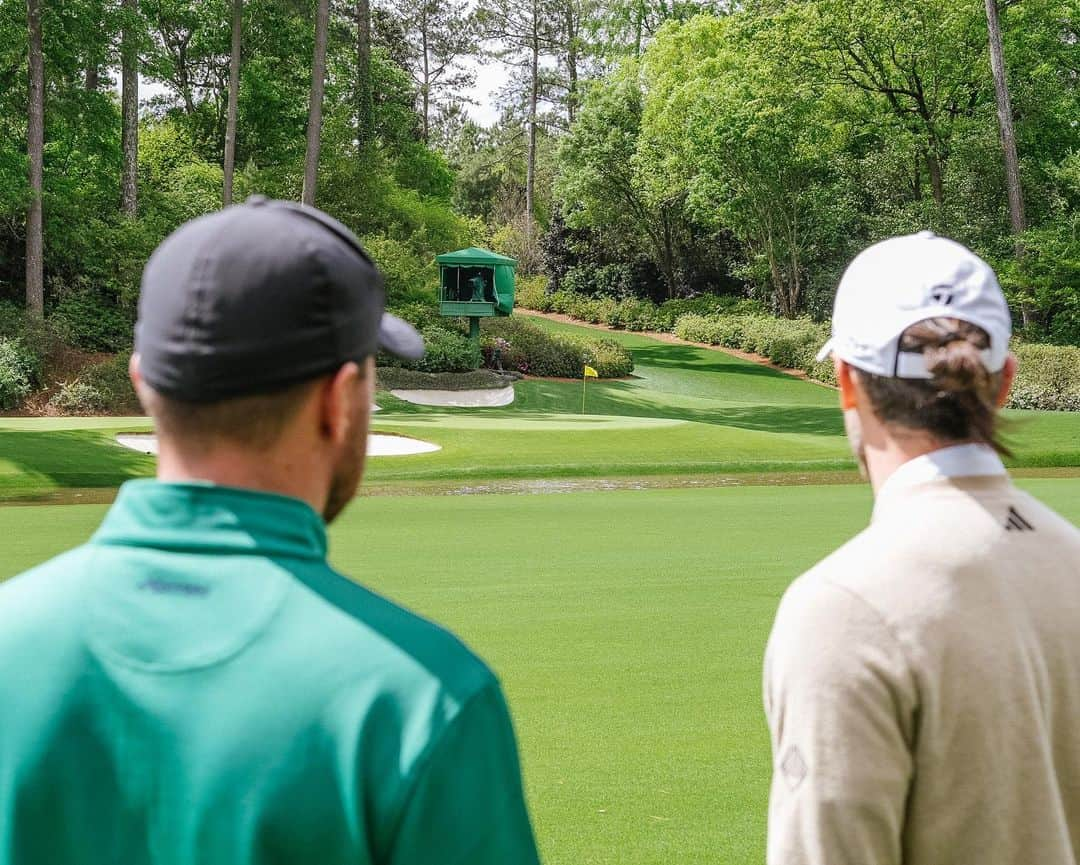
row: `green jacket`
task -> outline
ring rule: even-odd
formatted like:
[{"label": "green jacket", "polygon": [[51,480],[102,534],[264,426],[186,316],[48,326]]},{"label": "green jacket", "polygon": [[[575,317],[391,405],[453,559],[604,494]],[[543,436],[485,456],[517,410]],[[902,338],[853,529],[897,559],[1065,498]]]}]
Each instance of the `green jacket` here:
[{"label": "green jacket", "polygon": [[324,522],[304,503],[283,497],[209,485],[137,481],[127,484],[91,542],[0,586],[0,865],[267,865],[271,863],[427,865],[535,865],[538,860],[523,797],[512,725],[498,682],[488,668],[449,633],[336,574],[327,564]]}]

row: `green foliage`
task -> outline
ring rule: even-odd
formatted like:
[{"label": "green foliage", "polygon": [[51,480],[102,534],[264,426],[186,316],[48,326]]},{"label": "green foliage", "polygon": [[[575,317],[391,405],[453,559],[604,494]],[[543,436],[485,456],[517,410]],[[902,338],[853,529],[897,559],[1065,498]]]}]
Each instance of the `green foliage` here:
[{"label": "green foliage", "polygon": [[411,142],[403,146],[394,166],[394,176],[401,187],[414,189],[422,195],[449,201],[453,188],[454,176],[444,156],[429,149],[419,142]]},{"label": "green foliage", "polygon": [[423,359],[408,364],[409,368],[430,372],[463,372],[476,369],[482,364],[479,349],[467,336],[456,331],[441,326],[430,326],[423,331],[426,352]]},{"label": "green foliage", "polygon": [[50,317],[50,323],[59,337],[69,344],[90,351],[116,352],[130,347],[133,339],[133,317],[131,311],[118,306],[114,298],[103,297],[100,293],[85,289],[64,293],[56,304]]},{"label": "green foliage", "polygon": [[29,315],[19,307],[13,304],[0,301],[0,337],[10,341],[9,352],[13,352],[19,358],[16,365],[32,389],[43,385],[43,376],[46,360],[58,341],[49,324]]},{"label": "green foliage", "polygon": [[1080,412],[1080,347],[1030,344],[1020,344],[1013,347],[1019,362],[1017,377],[1011,391],[1008,406],[1014,408],[1054,410]]},{"label": "green foliage", "polygon": [[1038,228],[1027,231],[1022,240],[1023,254],[1019,261],[1011,255],[998,265],[1002,283],[1013,307],[1026,311],[1029,320],[1024,330],[1025,338],[1059,344],[1080,345],[1080,149],[1052,169],[1052,175],[1060,185],[1059,196],[1054,205],[1054,216]]},{"label": "green foliage", "polygon": [[487,389],[505,387],[517,377],[510,374],[502,374],[489,369],[478,369],[461,373],[430,373],[396,367],[380,366],[377,370],[377,386],[378,390],[407,389],[460,390],[477,389]]},{"label": "green foliage", "polygon": [[754,301],[729,295],[703,295],[693,298],[681,298],[669,300],[657,305],[645,300],[633,297],[618,299],[608,296],[583,296],[566,289],[548,294],[545,282],[534,282],[518,287],[517,298],[518,306],[525,309],[565,314],[583,321],[631,331],[670,331],[681,316],[691,313],[707,315],[723,312],[734,314],[764,313],[763,307]]},{"label": "green foliage", "polygon": [[49,400],[49,405],[57,411],[66,415],[83,415],[101,412],[108,408],[107,400],[103,394],[92,385],[80,380],[61,383],[58,389]]},{"label": "green foliage", "polygon": [[[675,15],[633,60],[612,63],[601,81],[590,83],[577,119],[560,149],[555,192],[567,215],[565,227],[556,219],[544,248],[556,288],[621,297],[626,293],[626,278],[613,279],[604,268],[624,269],[644,251],[671,285],[703,294],[734,276],[775,314],[827,318],[839,274],[859,249],[888,236],[930,228],[967,244],[996,265],[1027,338],[1063,343],[1080,341],[1080,272],[1076,215],[1080,201],[1080,91],[1076,79],[1077,7],[1049,0],[1004,5],[1001,10],[1029,231],[1020,239],[1025,255],[1013,260],[994,92],[988,61],[983,6],[954,0],[917,0],[902,6],[882,0],[806,0],[802,2],[729,4],[727,14]],[[710,250],[724,265],[708,268]]]},{"label": "green foliage", "polygon": [[521,308],[538,310],[542,309],[539,304],[544,303],[548,287],[548,279],[544,276],[518,276],[515,281],[516,305]]},{"label": "green foliage", "polygon": [[449,321],[425,313],[423,304],[413,304],[395,312],[402,314],[420,330],[425,346],[425,357],[415,361],[408,361],[387,355],[380,355],[378,360],[379,366],[398,367],[427,373],[466,372],[480,368],[482,361],[480,351],[464,332],[456,329]]},{"label": "green foliage", "polygon": [[105,411],[111,414],[141,414],[142,410],[129,377],[130,352],[123,352],[108,360],[90,367],[83,372],[79,380],[95,390],[101,395]]},{"label": "green foliage", "polygon": [[831,362],[818,364],[814,356],[828,338],[829,326],[806,319],[787,320],[764,315],[710,315],[688,314],[678,318],[672,331],[682,339],[755,353],[784,368],[801,370],[813,378],[835,385]]},{"label": "green foliage", "polygon": [[502,353],[502,362],[505,368],[525,374],[542,377],[581,378],[585,364],[593,366],[602,378],[611,378],[629,375],[633,370],[633,358],[624,346],[611,340],[573,337],[549,332],[524,319],[512,317],[485,320],[482,325],[485,340],[490,342],[500,338],[510,345]]},{"label": "green foliage", "polygon": [[5,410],[14,408],[28,396],[31,390],[31,378],[26,361],[26,357],[18,340],[8,337],[0,337],[0,408]]},{"label": "green foliage", "polygon": [[426,261],[417,255],[407,243],[382,235],[374,235],[363,238],[363,245],[386,279],[387,304],[392,307],[415,302],[425,297],[432,307],[435,302],[435,289],[438,279],[438,272],[433,259]]}]

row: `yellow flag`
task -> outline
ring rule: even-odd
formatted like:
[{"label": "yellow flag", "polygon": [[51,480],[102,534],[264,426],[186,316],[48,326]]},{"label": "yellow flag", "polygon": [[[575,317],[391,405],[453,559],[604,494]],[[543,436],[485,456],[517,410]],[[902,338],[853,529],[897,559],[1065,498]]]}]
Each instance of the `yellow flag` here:
[{"label": "yellow flag", "polygon": [[584,368],[584,377],[586,378],[590,377],[594,378],[598,378],[598,373],[593,367],[586,365]]}]

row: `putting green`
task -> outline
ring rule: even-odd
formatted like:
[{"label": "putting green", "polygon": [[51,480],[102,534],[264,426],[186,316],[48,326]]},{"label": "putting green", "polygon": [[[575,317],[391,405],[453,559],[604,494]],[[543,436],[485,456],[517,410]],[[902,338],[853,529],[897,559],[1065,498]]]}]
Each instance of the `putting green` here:
[{"label": "putting green", "polygon": [[[662,865],[713,862],[738,865],[763,862],[765,811],[770,761],[760,697],[762,652],[778,599],[792,578],[863,527],[872,501],[865,485],[578,493],[539,496],[383,497],[358,500],[331,529],[332,561],[347,574],[454,629],[496,668],[508,694],[520,738],[529,801],[547,865]],[[0,580],[86,538],[105,512],[101,506],[0,508],[6,541]],[[1023,486],[1075,521],[1080,521],[1080,480],[1026,480]]]}]

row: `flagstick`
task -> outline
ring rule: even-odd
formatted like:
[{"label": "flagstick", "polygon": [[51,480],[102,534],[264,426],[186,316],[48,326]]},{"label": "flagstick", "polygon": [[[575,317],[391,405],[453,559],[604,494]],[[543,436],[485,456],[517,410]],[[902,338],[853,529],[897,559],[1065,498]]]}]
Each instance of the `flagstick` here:
[{"label": "flagstick", "polygon": [[583,380],[582,403],[582,414],[585,415],[585,410],[586,388],[587,376],[583,375]]}]

